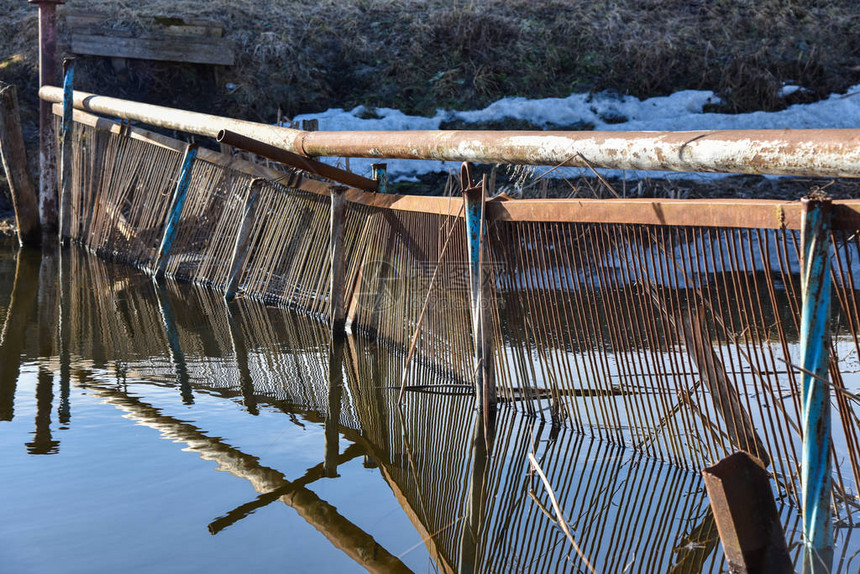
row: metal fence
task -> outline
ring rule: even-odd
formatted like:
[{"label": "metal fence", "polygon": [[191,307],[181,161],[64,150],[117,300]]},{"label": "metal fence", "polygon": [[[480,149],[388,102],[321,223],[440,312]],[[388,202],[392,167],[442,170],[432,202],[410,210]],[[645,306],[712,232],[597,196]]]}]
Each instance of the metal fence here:
[{"label": "metal fence", "polygon": [[[689,469],[700,469],[737,450],[751,451],[770,466],[780,495],[798,503],[802,432],[799,365],[800,269],[800,203],[756,200],[505,200],[501,197],[486,201],[486,252],[481,264],[489,288],[486,300],[499,400],[525,413]],[[74,111],[70,239],[106,258],[118,260],[154,273],[162,257],[165,276],[227,289],[240,247],[244,254],[236,279],[239,294],[325,318],[331,316],[331,198],[343,192],[343,307],[350,330],[369,334],[413,358],[407,389],[472,388],[476,374],[470,302],[470,259],[464,203],[455,185],[448,197],[397,196],[342,188],[292,171],[280,171],[200,148],[192,164],[184,205],[177,209],[175,198],[187,144],[144,130]],[[834,202],[830,253],[835,294],[829,366],[833,420],[833,498],[837,515],[848,522],[859,507],[860,457],[858,450],[858,369],[860,317],[855,269],[860,259],[860,201]],[[179,216],[171,245],[164,245],[165,228],[172,212]]]}]

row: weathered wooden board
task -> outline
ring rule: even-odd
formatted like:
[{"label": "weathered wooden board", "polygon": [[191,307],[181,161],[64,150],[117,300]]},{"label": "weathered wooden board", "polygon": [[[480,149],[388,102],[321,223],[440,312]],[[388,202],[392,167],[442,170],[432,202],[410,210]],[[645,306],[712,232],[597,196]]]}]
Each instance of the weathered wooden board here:
[{"label": "weathered wooden board", "polygon": [[172,35],[141,37],[119,37],[102,34],[73,33],[71,37],[71,49],[74,54],[122,58],[140,59],[230,66],[234,64],[234,54],[232,44],[226,39],[197,36],[178,36]]},{"label": "weathered wooden board", "polygon": [[139,35],[123,29],[111,30],[112,19],[104,13],[83,11],[72,11],[65,15],[66,28],[70,39],[72,53],[84,55],[221,65],[234,65],[234,52],[232,43],[223,38],[223,27],[218,23],[208,19],[176,17],[153,17],[139,22],[142,31]]},{"label": "weathered wooden board", "polygon": [[[219,23],[210,19],[200,18],[174,17],[165,16],[161,17],[148,18],[141,22],[145,26],[166,34],[202,36],[218,38],[223,37],[223,26]],[[76,10],[65,12],[65,22],[68,30],[74,32],[94,32],[98,28],[110,23],[112,19],[106,13]]]}]

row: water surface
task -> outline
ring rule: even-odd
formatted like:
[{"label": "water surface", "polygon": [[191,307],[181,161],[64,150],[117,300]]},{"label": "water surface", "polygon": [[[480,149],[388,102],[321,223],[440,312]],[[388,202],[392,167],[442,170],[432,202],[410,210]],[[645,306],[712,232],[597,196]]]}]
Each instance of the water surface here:
[{"label": "water surface", "polygon": [[[157,287],[143,274],[72,250],[42,253],[0,244],[0,483],[0,570],[7,572],[268,572],[273,571],[580,572],[588,560],[598,572],[717,572],[726,569],[702,482],[696,473],[659,463],[627,449],[537,422],[502,408],[492,441],[476,419],[471,396],[430,365],[417,364],[413,377],[445,392],[412,392],[400,409],[396,399],[403,357],[358,337],[332,347],[325,327],[307,317],[242,299],[227,305],[211,290],[169,283]],[[528,453],[538,458],[581,553],[577,553],[559,526],[549,493],[529,471]],[[858,537],[842,529],[834,571],[857,572]],[[779,510],[797,560],[799,515],[786,505]]]}]

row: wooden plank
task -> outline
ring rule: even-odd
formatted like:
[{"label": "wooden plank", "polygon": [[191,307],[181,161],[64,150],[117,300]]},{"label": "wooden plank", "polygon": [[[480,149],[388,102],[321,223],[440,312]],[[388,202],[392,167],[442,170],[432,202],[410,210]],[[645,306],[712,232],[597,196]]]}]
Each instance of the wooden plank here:
[{"label": "wooden plank", "polygon": [[[223,35],[223,26],[218,22],[210,19],[163,16],[157,16],[143,21],[145,27],[150,26],[154,29],[167,34],[179,35],[202,36],[220,39]],[[81,33],[94,31],[99,28],[119,19],[102,12],[77,10],[65,12],[65,22],[68,30]]]},{"label": "wooden plank", "polygon": [[38,198],[35,187],[27,167],[26,151],[21,127],[17,93],[17,87],[3,84],[0,88],[0,156],[11,193],[17,224],[17,231],[20,243],[38,245],[41,240],[41,230],[39,216]]},{"label": "wooden plank", "polygon": [[232,66],[235,60],[232,43],[225,39],[191,36],[145,36],[133,38],[116,37],[102,34],[72,33],[72,52],[76,54],[97,56],[206,64]]}]

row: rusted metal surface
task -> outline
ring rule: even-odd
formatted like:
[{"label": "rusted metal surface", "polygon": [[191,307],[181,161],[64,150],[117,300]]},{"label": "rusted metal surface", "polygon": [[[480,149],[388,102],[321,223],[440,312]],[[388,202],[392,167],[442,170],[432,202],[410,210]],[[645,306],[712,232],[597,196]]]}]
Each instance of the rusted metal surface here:
[{"label": "rusted metal surface", "polygon": [[[734,228],[751,228],[800,230],[801,206],[799,202],[787,202],[778,200],[722,199],[638,199],[532,199],[499,201],[495,200],[488,203],[488,217],[498,221],[567,222],[592,223],[638,224],[668,226],[704,226]],[[834,228],[854,230],[860,228],[860,200],[834,201]]]},{"label": "rusted metal surface", "polygon": [[245,150],[255,154],[339,183],[356,188],[375,192],[379,186],[378,182],[351,172],[287,151],[228,130],[221,130],[216,138],[218,142]]},{"label": "rusted metal surface", "polygon": [[[678,132],[509,132],[497,131],[307,132],[139,103],[80,92],[75,92],[75,108],[212,137],[221,129],[227,129],[301,155],[461,161],[619,169],[841,177],[860,177],[860,130],[741,130]],[[39,92],[42,99],[56,102],[61,100],[61,89],[44,86]]]},{"label": "rusted metal surface", "polygon": [[309,155],[340,155],[354,157],[447,160],[495,163],[643,170],[849,177],[860,177],[860,130],[728,130],[688,132],[546,132],[458,131],[360,132],[320,132],[302,135],[302,150]]},{"label": "rusted metal surface", "polygon": [[[39,130],[40,151],[39,156],[40,175],[39,180],[39,199],[41,224],[43,233],[53,233],[57,231],[58,223],[57,151],[50,102],[44,100],[40,101]],[[56,4],[65,4],[65,0],[29,0],[29,3],[38,5],[39,11],[39,82],[40,88],[53,84],[57,81],[56,66],[56,47],[57,37]],[[58,103],[62,101],[62,90],[56,87],[59,91]]]},{"label": "rusted metal surface", "polygon": [[[680,226],[702,226],[799,230],[801,217],[800,203],[776,200],[722,199],[645,199],[632,198],[607,200],[593,199],[558,199],[488,200],[487,217],[492,221],[616,223]],[[346,201],[372,207],[450,216],[457,216],[462,202],[460,198],[369,193],[356,188],[346,191]],[[256,164],[200,148],[198,154],[201,159],[255,176],[276,180],[283,178],[283,174]],[[860,228],[860,200],[833,201],[833,228],[853,231]],[[129,127],[127,136],[182,152],[186,148],[184,143],[139,127]],[[73,121],[115,133],[120,133],[120,124],[76,109]],[[331,185],[298,176],[286,181],[283,185],[327,196]],[[62,107],[55,104],[54,115],[62,116]]]},{"label": "rusted metal surface", "polygon": [[793,567],[787,548],[778,513],[769,482],[769,474],[759,461],[745,452],[737,452],[725,458],[715,465],[702,471],[712,509],[731,573],[783,574],[793,572]]},{"label": "rusted metal surface", "polygon": [[347,201],[371,207],[448,216],[457,216],[462,204],[462,198],[436,196],[412,196],[389,194],[369,193],[356,190],[347,190],[346,195]]}]

